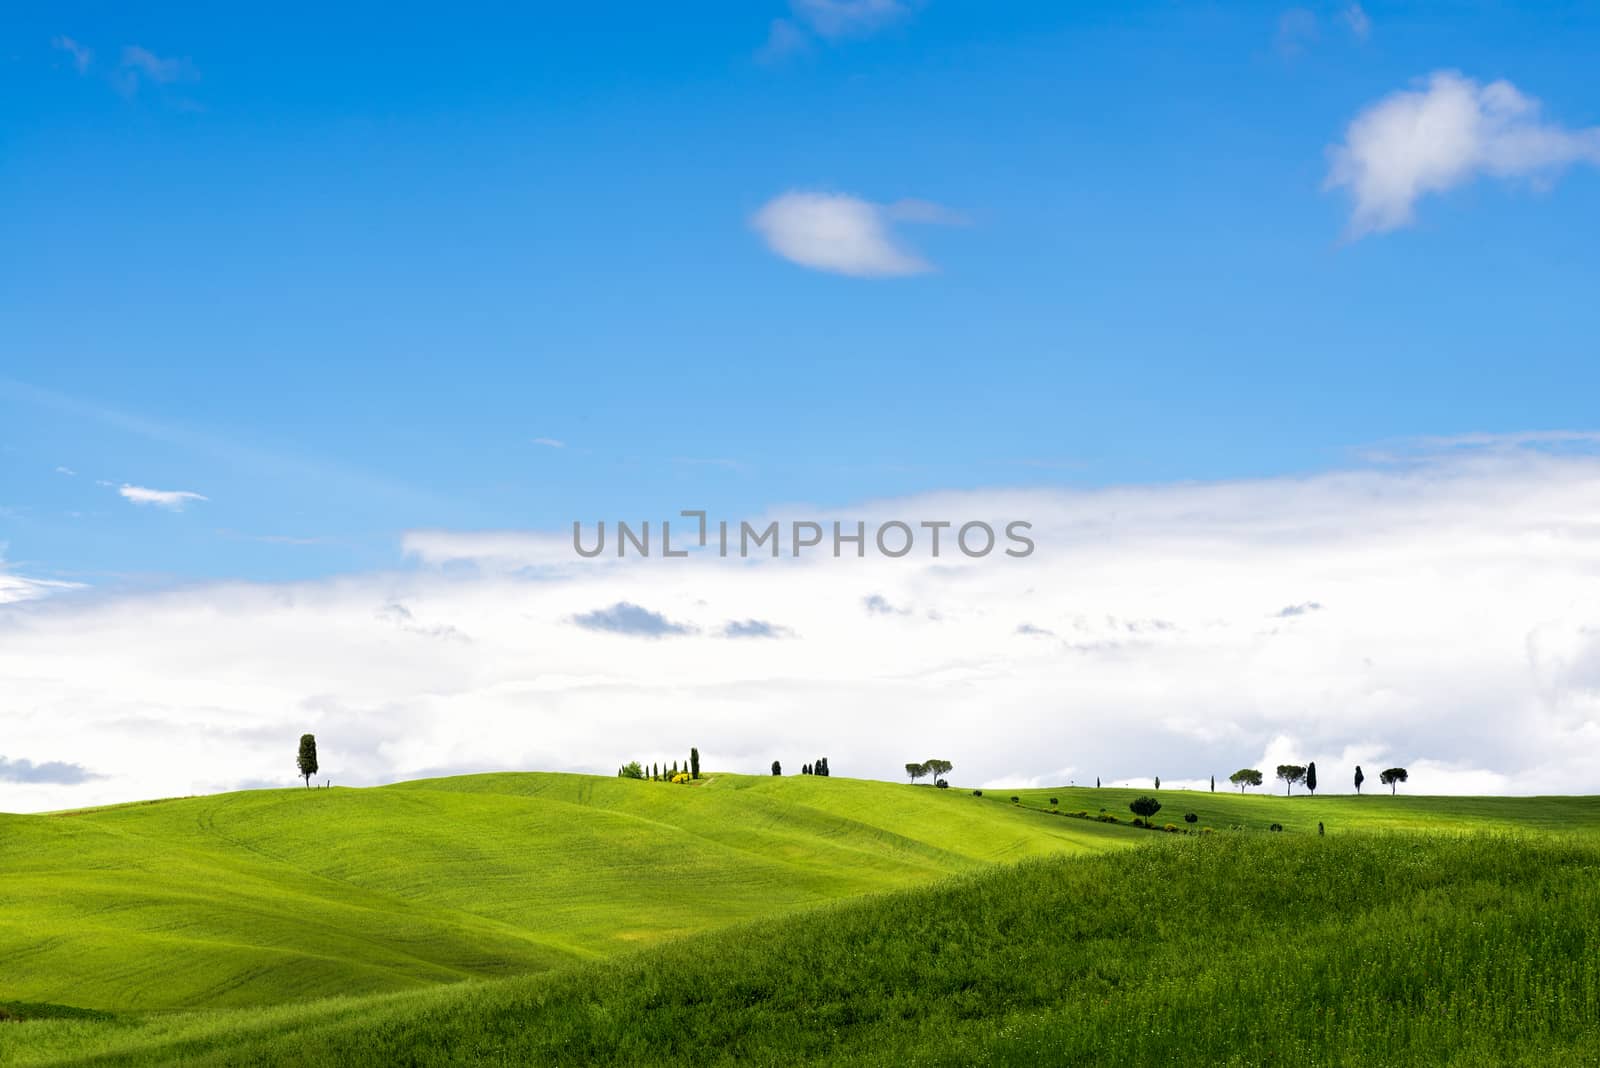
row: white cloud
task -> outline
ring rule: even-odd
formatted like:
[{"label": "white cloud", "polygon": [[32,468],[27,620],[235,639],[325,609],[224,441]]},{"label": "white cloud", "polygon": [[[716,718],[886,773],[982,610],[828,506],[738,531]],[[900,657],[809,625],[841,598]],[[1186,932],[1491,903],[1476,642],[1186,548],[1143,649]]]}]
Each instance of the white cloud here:
[{"label": "white cloud", "polygon": [[[1039,549],[1031,558],[847,559],[572,561],[569,534],[423,532],[407,537],[415,569],[283,585],[224,583],[159,593],[41,598],[0,607],[0,712],[10,756],[80,765],[104,777],[81,783],[0,783],[0,810],[42,809],[292,780],[291,750],[302,731],[316,732],[336,783],[376,782],[437,766],[614,769],[623,758],[670,759],[696,744],[712,768],[759,771],[772,761],[829,756],[836,774],[898,779],[904,762],[937,753],[958,765],[952,784],[1093,781],[1202,782],[1241,767],[1316,761],[1324,790],[1348,790],[1352,768],[1410,767],[1409,793],[1600,791],[1600,634],[1600,456],[1492,448],[1305,478],[1085,491],[1006,490],[947,493],[861,505],[860,518],[1028,517]],[[728,621],[776,621],[785,640],[727,642]],[[629,631],[660,629],[663,640],[627,639]],[[1285,606],[1327,606],[1280,618]]]},{"label": "white cloud", "polygon": [[62,35],[54,38],[52,44],[56,49],[67,52],[70,56],[74,66],[79,74],[83,74],[87,72],[93,61],[93,51],[67,36]]},{"label": "white cloud", "polygon": [[566,443],[562,440],[546,437],[537,437],[532,439],[532,444],[550,448],[561,449],[566,447]]},{"label": "white cloud", "polygon": [[1325,187],[1348,189],[1354,203],[1349,227],[1353,237],[1396,229],[1413,223],[1416,202],[1426,195],[1443,193],[1482,176],[1498,178],[1552,178],[1567,166],[1580,163],[1600,164],[1600,127],[1570,128],[1541,119],[1539,103],[1505,80],[1482,84],[1454,72],[1441,70],[1413,89],[1395,92],[1360,112],[1346,129],[1344,142],[1330,149],[1330,170]]},{"label": "white cloud", "polygon": [[774,253],[794,263],[814,269],[860,277],[902,276],[928,272],[933,266],[898,243],[890,227],[891,222],[936,223],[950,224],[960,221],[959,215],[925,201],[906,200],[884,206],[844,194],[790,192],[770,200],[754,216],[751,223]]},{"label": "white cloud", "polygon": [[71,477],[76,475],[76,471],[66,466],[56,466],[54,471],[65,476]]},{"label": "white cloud", "polygon": [[182,510],[189,502],[209,500],[203,495],[190,491],[179,491],[159,490],[125,484],[118,488],[119,495],[132,503],[140,505],[153,505],[174,510]]}]

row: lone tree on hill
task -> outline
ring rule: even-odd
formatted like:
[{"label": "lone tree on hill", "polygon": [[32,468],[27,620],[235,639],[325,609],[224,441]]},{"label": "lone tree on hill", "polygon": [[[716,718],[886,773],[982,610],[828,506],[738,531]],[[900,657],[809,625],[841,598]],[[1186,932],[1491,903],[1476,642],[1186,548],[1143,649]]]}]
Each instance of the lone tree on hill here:
[{"label": "lone tree on hill", "polygon": [[917,779],[928,774],[929,770],[925,764],[917,762],[912,762],[905,765],[905,769],[913,785],[914,785]]},{"label": "lone tree on hill", "polygon": [[1306,767],[1297,765],[1287,764],[1277,766],[1276,777],[1286,783],[1286,796],[1291,793],[1293,784],[1304,780],[1306,773]]},{"label": "lone tree on hill", "polygon": [[690,753],[690,758],[691,778],[698,780],[700,777],[700,759],[698,749],[692,747]]},{"label": "lone tree on hill", "polygon": [[297,759],[297,767],[309,790],[309,779],[319,771],[316,741],[314,735],[309,733],[301,735]]},{"label": "lone tree on hill", "polygon": [[782,772],[780,761],[774,760],[771,765],[771,774],[774,776],[781,776]]},{"label": "lone tree on hill", "polygon": [[1262,785],[1264,780],[1262,772],[1258,770],[1246,768],[1235,772],[1229,778],[1232,783],[1238,786],[1242,795],[1247,786],[1258,787]]},{"label": "lone tree on hill", "polygon": [[1210,792],[1215,792],[1215,777],[1213,774],[1210,778]]},{"label": "lone tree on hill", "polygon": [[953,765],[950,761],[939,759],[931,759],[924,762],[923,766],[927,774],[931,775],[936,781],[949,773],[953,769]]},{"label": "lone tree on hill", "polygon": [[1314,795],[1317,788],[1316,766],[1314,762],[1311,762],[1307,765],[1305,777],[1305,784],[1308,791]]},{"label": "lone tree on hill", "polygon": [[1354,785],[1357,793],[1360,794],[1362,785],[1364,781],[1365,777],[1361,768],[1358,764],[1355,769],[1354,780]]},{"label": "lone tree on hill", "polygon": [[1151,796],[1141,796],[1129,803],[1129,809],[1137,815],[1147,819],[1154,816],[1162,807],[1161,802]]},{"label": "lone tree on hill", "polygon": [[1380,782],[1391,786],[1392,796],[1396,791],[1396,784],[1407,781],[1408,773],[1406,769],[1397,767],[1384,770],[1380,775]]},{"label": "lone tree on hill", "polygon": [[1101,788],[1101,781],[1098,776],[1096,779],[1096,789]]},{"label": "lone tree on hill", "polygon": [[1155,776],[1153,780],[1154,789],[1159,790],[1160,788],[1160,776]]}]

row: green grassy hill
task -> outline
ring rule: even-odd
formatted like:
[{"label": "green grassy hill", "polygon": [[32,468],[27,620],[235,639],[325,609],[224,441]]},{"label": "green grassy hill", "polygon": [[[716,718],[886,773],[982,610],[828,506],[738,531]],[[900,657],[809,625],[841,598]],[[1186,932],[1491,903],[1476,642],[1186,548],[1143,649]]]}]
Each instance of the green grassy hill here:
[{"label": "green grassy hill", "polygon": [[1480,797],[1391,795],[1387,787],[1367,794],[1307,794],[1299,790],[1291,796],[1256,788],[1243,794],[1219,781],[1217,793],[1202,791],[1072,787],[986,791],[985,800],[1008,805],[1010,796],[1019,797],[1019,807],[1049,811],[1052,796],[1063,813],[1086,811],[1094,816],[1104,809],[1125,822],[1132,817],[1127,804],[1138,796],[1154,796],[1164,805],[1154,822],[1184,825],[1184,813],[1195,812],[1200,826],[1264,829],[1276,821],[1288,832],[1315,832],[1318,821],[1324,823],[1327,832],[1412,830],[1427,831],[1543,830],[1600,833],[1600,796]]},{"label": "green grassy hill", "polygon": [[1146,835],[1150,846],[1078,860],[1042,859],[715,933],[538,976],[253,1011],[229,1010],[125,1020],[56,1019],[6,1024],[19,1038],[7,1063],[254,1065],[631,1064],[635,1063],[938,1065],[1120,1064],[1537,1065],[1594,1063],[1600,1028],[1600,845],[1572,836]]},{"label": "green grassy hill", "polygon": [[990,863],[1052,853],[1097,851],[1137,841],[1137,832],[1007,810],[964,794],[837,778],[716,776],[691,786],[557,774],[506,774],[423,781],[378,789],[257,791],[35,816],[0,816],[0,1000],[117,1010],[260,1005],[332,995],[392,991],[549,969],[716,927],[871,892],[921,883]]},{"label": "green grassy hill", "polygon": [[[1158,835],[1127,826],[1132,790],[948,791],[846,778],[716,776],[689,786],[557,774],[504,774],[428,780],[368,790],[260,791],[0,819],[0,1064],[326,1064],[643,1062],[1033,1064],[1062,1060],[1107,1063],[1582,1063],[1577,1051],[1600,1048],[1600,798],[1316,797],[1161,791],[1163,824],[1194,811],[1213,836]],[[1109,825],[1062,814],[1104,809],[1124,822]]]}]

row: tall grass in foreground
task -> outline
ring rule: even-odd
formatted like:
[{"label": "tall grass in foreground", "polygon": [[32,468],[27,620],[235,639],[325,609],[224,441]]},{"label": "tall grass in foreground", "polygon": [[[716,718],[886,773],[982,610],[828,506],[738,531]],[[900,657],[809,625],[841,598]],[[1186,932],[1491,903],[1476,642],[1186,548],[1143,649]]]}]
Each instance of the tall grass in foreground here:
[{"label": "tall grass in foreground", "polygon": [[111,1023],[56,1020],[8,1024],[12,1064],[81,1060],[101,1063],[420,1065],[465,1062],[493,1064],[788,1063],[903,1064],[1585,1064],[1600,1061],[1600,846],[1547,837],[1358,835],[1322,838],[1251,834],[1159,839],[1148,848],[1078,860],[1043,860],[665,945],[643,953],[541,976],[387,997]]}]

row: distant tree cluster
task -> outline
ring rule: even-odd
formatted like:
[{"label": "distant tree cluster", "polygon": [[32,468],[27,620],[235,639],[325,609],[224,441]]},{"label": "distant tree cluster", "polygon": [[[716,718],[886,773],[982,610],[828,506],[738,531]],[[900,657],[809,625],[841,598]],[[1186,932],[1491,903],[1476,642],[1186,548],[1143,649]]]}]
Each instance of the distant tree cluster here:
[{"label": "distant tree cluster", "polygon": [[918,778],[931,776],[934,780],[936,786],[949,786],[945,778],[954,766],[950,761],[941,759],[930,759],[920,762],[906,763],[905,768],[913,786]]},{"label": "distant tree cluster", "polygon": [[[1286,784],[1286,794],[1292,793],[1292,786],[1301,782],[1310,793],[1315,794],[1318,787],[1318,777],[1315,761],[1306,765],[1284,764],[1276,767],[1276,778]],[[1245,768],[1235,772],[1228,779],[1242,791],[1248,786],[1260,786],[1263,782],[1263,773],[1257,769]],[[1393,794],[1396,784],[1407,782],[1408,772],[1405,768],[1390,768],[1380,773],[1380,782],[1390,786]],[[1366,777],[1360,765],[1355,767],[1353,780],[1356,792],[1360,793]]]},{"label": "distant tree cluster", "polygon": [[807,775],[813,775],[826,777],[830,774],[828,762],[828,758],[823,757],[817,759],[814,763],[808,764],[802,766],[802,774]]},{"label": "distant tree cluster", "polygon": [[659,764],[642,765],[639,761],[632,761],[618,768],[618,778],[642,780],[675,782],[684,782],[700,779],[700,758],[697,748],[692,747],[687,761],[681,767],[676,760],[669,765]]}]

